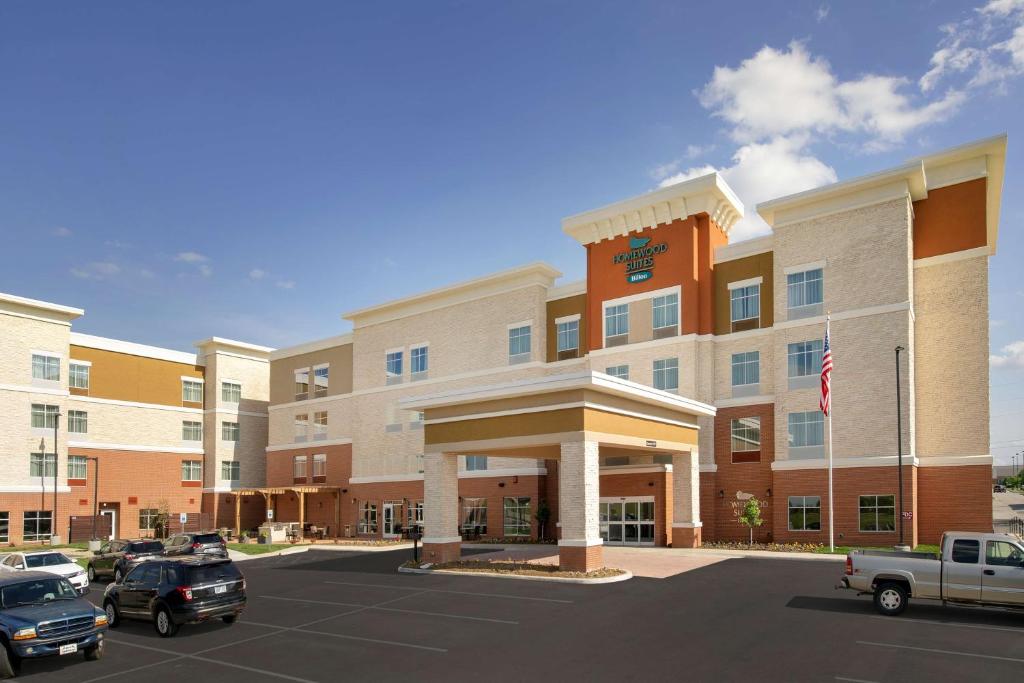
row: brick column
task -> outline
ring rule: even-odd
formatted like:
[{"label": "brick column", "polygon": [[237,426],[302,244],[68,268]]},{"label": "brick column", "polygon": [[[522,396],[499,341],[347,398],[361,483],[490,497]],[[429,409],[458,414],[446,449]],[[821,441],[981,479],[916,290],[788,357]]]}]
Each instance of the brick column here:
[{"label": "brick column", "polygon": [[458,528],[458,463],[457,456],[445,453],[425,453],[424,458],[424,515],[423,558],[425,562],[438,563],[458,560],[461,555],[461,539]]},{"label": "brick column", "polygon": [[565,570],[586,572],[601,568],[603,564],[599,520],[599,474],[598,443],[588,441],[562,442],[559,469],[559,514],[561,537],[558,542],[560,567]]},{"label": "brick column", "polygon": [[699,547],[701,543],[700,492],[700,476],[698,451],[694,448],[691,452],[673,453],[673,502],[672,547]]}]

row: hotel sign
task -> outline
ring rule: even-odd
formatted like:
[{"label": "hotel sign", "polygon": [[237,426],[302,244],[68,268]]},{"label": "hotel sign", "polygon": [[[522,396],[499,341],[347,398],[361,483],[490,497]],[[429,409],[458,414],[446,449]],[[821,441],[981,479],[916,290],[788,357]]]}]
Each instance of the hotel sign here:
[{"label": "hotel sign", "polygon": [[652,238],[644,238],[630,237],[629,242],[629,251],[617,253],[613,257],[613,265],[626,264],[626,278],[628,283],[636,283],[645,281],[653,277],[653,268],[655,264],[655,256],[667,251],[668,245],[664,243],[650,244]]}]

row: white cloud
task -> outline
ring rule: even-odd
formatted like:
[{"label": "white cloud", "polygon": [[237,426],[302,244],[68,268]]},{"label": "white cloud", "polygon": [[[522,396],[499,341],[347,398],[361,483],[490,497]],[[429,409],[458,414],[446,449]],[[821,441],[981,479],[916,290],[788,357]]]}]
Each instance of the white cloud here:
[{"label": "white cloud", "polygon": [[828,16],[830,12],[830,8],[828,4],[823,4],[818,7],[815,13],[815,18],[818,24],[819,23],[823,22]]},{"label": "white cloud", "polygon": [[254,268],[250,270],[248,275],[249,279],[255,281],[263,279],[267,274],[265,270],[257,268]]},{"label": "white cloud", "polygon": [[941,27],[943,37],[931,58],[929,71],[918,81],[921,91],[927,93],[944,79],[971,74],[965,87],[974,88],[993,83],[1002,88],[1008,79],[1024,74],[1024,0],[992,0],[966,18]]},{"label": "white cloud", "polygon": [[994,354],[990,355],[990,365],[993,367],[1007,367],[1024,368],[1024,340],[1019,340],[1002,347],[1000,354]]},{"label": "white cloud", "polygon": [[73,276],[81,279],[98,280],[106,280],[121,273],[121,268],[118,264],[108,261],[106,262],[91,262],[84,265],[70,268],[70,272]]},{"label": "white cloud", "polygon": [[197,263],[207,262],[209,260],[207,256],[196,252],[188,251],[178,253],[174,258],[175,261],[194,264]]},{"label": "white cloud", "polygon": [[56,228],[51,232],[54,236],[63,238],[72,236],[73,232],[67,227],[60,226]]},{"label": "white cloud", "polygon": [[295,288],[295,282],[290,280],[280,280],[275,283],[277,287],[287,290],[291,290]]}]

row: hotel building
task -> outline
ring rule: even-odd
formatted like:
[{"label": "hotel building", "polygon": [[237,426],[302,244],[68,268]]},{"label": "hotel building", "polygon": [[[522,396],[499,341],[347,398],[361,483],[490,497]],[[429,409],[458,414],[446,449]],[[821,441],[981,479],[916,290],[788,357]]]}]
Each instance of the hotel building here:
[{"label": "hotel building", "polygon": [[[904,457],[904,527],[908,543],[934,542],[945,529],[991,530],[988,380],[988,258],[995,252],[1006,138],[1000,136],[913,160],[903,166],[761,204],[756,211],[773,228],[769,236],[731,243],[728,235],[745,208],[721,177],[714,173],[564,219],[562,229],[582,245],[587,264],[586,280],[561,284],[556,269],[536,263],[345,314],[352,332],[277,351],[215,338],[199,343],[196,356],[74,334],[68,326],[82,311],[10,297],[2,299],[0,352],[4,480],[0,509],[9,510],[10,538],[16,541],[40,507],[34,454],[50,411],[89,411],[89,435],[61,439],[61,457],[99,454],[102,474],[100,500],[119,505],[122,536],[137,532],[141,514],[163,499],[177,512],[205,513],[215,525],[250,528],[267,516],[314,526],[333,536],[395,536],[412,527],[423,528],[426,557],[441,560],[457,556],[462,538],[557,538],[563,565],[582,569],[600,565],[602,544],[695,546],[706,540],[746,539],[735,512],[752,496],[761,501],[765,523],[754,531],[759,540],[827,542],[827,424],[818,408],[824,316],[831,312],[835,531],[841,544],[890,545],[897,541],[897,409]],[[91,503],[89,492],[62,468],[59,518]],[[186,422],[202,422],[201,441],[183,442]],[[895,349],[899,345],[902,403],[897,407]],[[88,396],[75,386],[87,366]]]}]

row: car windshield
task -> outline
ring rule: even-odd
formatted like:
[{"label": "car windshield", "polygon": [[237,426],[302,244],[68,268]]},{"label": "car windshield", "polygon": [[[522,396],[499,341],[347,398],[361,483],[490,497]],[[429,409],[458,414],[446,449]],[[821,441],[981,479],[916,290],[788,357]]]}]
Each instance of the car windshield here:
[{"label": "car windshield", "polygon": [[34,568],[54,566],[73,563],[70,559],[61,553],[47,553],[32,555],[26,555],[25,560],[28,568]]},{"label": "car windshield", "polygon": [[5,607],[12,607],[24,605],[40,604],[56,600],[72,600],[77,598],[77,593],[67,580],[57,577],[20,582],[0,588],[0,603]]},{"label": "car windshield", "polygon": [[212,534],[199,534],[194,537],[194,542],[204,544],[216,543],[220,543],[221,537],[217,534],[210,533]]},{"label": "car windshield", "polygon": [[164,548],[163,544],[158,541],[147,541],[143,542],[132,543],[130,547],[133,552],[144,552],[157,553],[162,552]]},{"label": "car windshield", "polygon": [[234,565],[230,563],[190,567],[190,580],[193,585],[218,582],[219,581],[232,580],[240,578],[240,573]]}]

